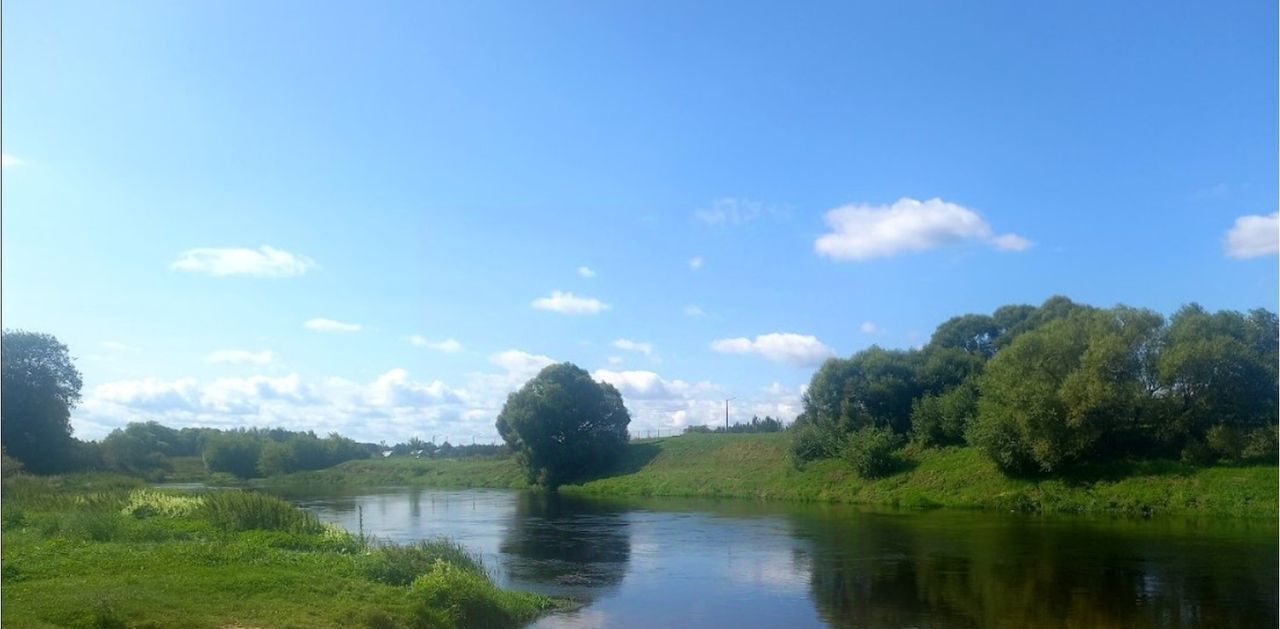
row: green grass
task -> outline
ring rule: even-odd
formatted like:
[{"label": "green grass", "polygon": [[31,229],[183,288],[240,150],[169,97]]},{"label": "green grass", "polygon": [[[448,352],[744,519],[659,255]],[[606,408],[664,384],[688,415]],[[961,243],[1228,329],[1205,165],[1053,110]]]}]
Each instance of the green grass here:
[{"label": "green grass", "polygon": [[479,560],[458,545],[442,540],[401,546],[360,539],[335,527],[321,525],[308,515],[274,497],[238,491],[197,495],[141,489],[108,477],[38,478],[5,478],[3,500],[2,581],[0,619],[6,627],[439,627],[474,626],[479,618],[486,626],[517,627],[561,603],[542,596],[502,590],[494,586]]},{"label": "green grass", "polygon": [[[1080,470],[1068,476],[1047,479],[1008,477],[975,448],[905,449],[902,467],[887,477],[871,480],[860,478],[841,460],[818,461],[797,469],[788,457],[788,434],[698,434],[632,442],[613,474],[584,484],[561,487],[561,492],[592,496],[730,497],[766,500],[836,502],[905,507],[951,507],[1050,512],[1155,514],[1160,513],[1191,513],[1245,517],[1275,517],[1280,480],[1276,465],[1233,465],[1195,466],[1169,461],[1116,462]],[[273,477],[270,483],[356,487],[409,486],[523,488],[528,486],[513,458],[498,458],[441,460],[396,458],[348,462],[327,470]]]}]

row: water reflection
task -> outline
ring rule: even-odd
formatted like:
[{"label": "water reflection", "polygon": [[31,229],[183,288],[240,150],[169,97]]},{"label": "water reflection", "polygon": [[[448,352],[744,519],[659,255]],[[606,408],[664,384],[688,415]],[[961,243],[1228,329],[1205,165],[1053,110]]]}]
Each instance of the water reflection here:
[{"label": "water reflection", "polygon": [[1102,521],[944,513],[864,514],[851,518],[797,517],[797,533],[811,542],[811,593],[822,617],[834,626],[1135,627],[1274,627],[1277,619],[1275,526],[1245,523]]},{"label": "water reflection", "polygon": [[401,542],[447,535],[481,555],[502,586],[574,597],[589,604],[580,610],[539,620],[537,626],[682,627],[836,626],[841,627],[923,626],[932,627],[1275,627],[1280,613],[1276,520],[1132,520],[1040,517],[976,512],[875,512],[848,507],[703,500],[598,501],[515,491],[390,489],[355,495],[290,495],[325,519],[356,531],[362,515],[365,532]]},{"label": "water reflection", "polygon": [[609,593],[627,574],[631,553],[631,535],[625,511],[608,504],[537,492],[527,492],[516,495],[515,506],[499,549],[506,572],[515,580],[554,586],[552,592],[581,599],[595,598]]}]

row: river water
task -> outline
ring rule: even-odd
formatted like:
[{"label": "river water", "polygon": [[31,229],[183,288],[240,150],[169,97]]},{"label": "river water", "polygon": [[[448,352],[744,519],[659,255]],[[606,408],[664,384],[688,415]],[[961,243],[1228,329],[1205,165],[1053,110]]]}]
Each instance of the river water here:
[{"label": "river water", "polygon": [[535,627],[1222,627],[1277,627],[1280,583],[1276,521],[1166,518],[1140,519],[1041,516],[961,511],[881,511],[842,506],[683,499],[590,500],[520,491],[413,489],[405,488],[340,495],[286,495],[324,520],[399,542],[447,536],[480,554],[497,583],[507,587],[575,598],[586,603],[579,609],[542,618]]}]

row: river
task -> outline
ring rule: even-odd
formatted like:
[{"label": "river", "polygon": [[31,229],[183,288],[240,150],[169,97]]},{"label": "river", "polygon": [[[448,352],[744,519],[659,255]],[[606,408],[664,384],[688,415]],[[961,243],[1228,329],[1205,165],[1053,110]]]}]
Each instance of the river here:
[{"label": "river", "polygon": [[590,500],[520,491],[415,489],[404,488],[329,495],[284,493],[324,520],[400,543],[446,535],[479,554],[496,581],[504,586],[584,601],[582,608],[542,618],[534,627],[1213,627],[1276,627],[1280,603],[1276,520],[1074,517],[959,511],[887,511],[846,506],[687,499]]}]

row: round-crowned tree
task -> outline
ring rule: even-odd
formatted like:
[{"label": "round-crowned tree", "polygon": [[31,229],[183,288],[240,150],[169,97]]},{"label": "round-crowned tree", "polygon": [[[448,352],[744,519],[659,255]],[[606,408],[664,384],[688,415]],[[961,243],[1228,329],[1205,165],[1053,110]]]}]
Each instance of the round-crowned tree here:
[{"label": "round-crowned tree", "polygon": [[7,454],[20,460],[27,469],[39,473],[62,471],[70,466],[75,445],[69,420],[70,412],[80,399],[81,375],[73,364],[67,348],[52,335],[32,332],[5,330],[1,344],[3,357],[0,421],[0,440]]},{"label": "round-crowned tree", "polygon": [[622,453],[627,443],[630,417],[619,392],[611,384],[595,382],[588,372],[570,363],[549,365],[519,390],[510,394],[496,422],[499,433],[516,454],[530,481],[550,489],[606,470]]}]

